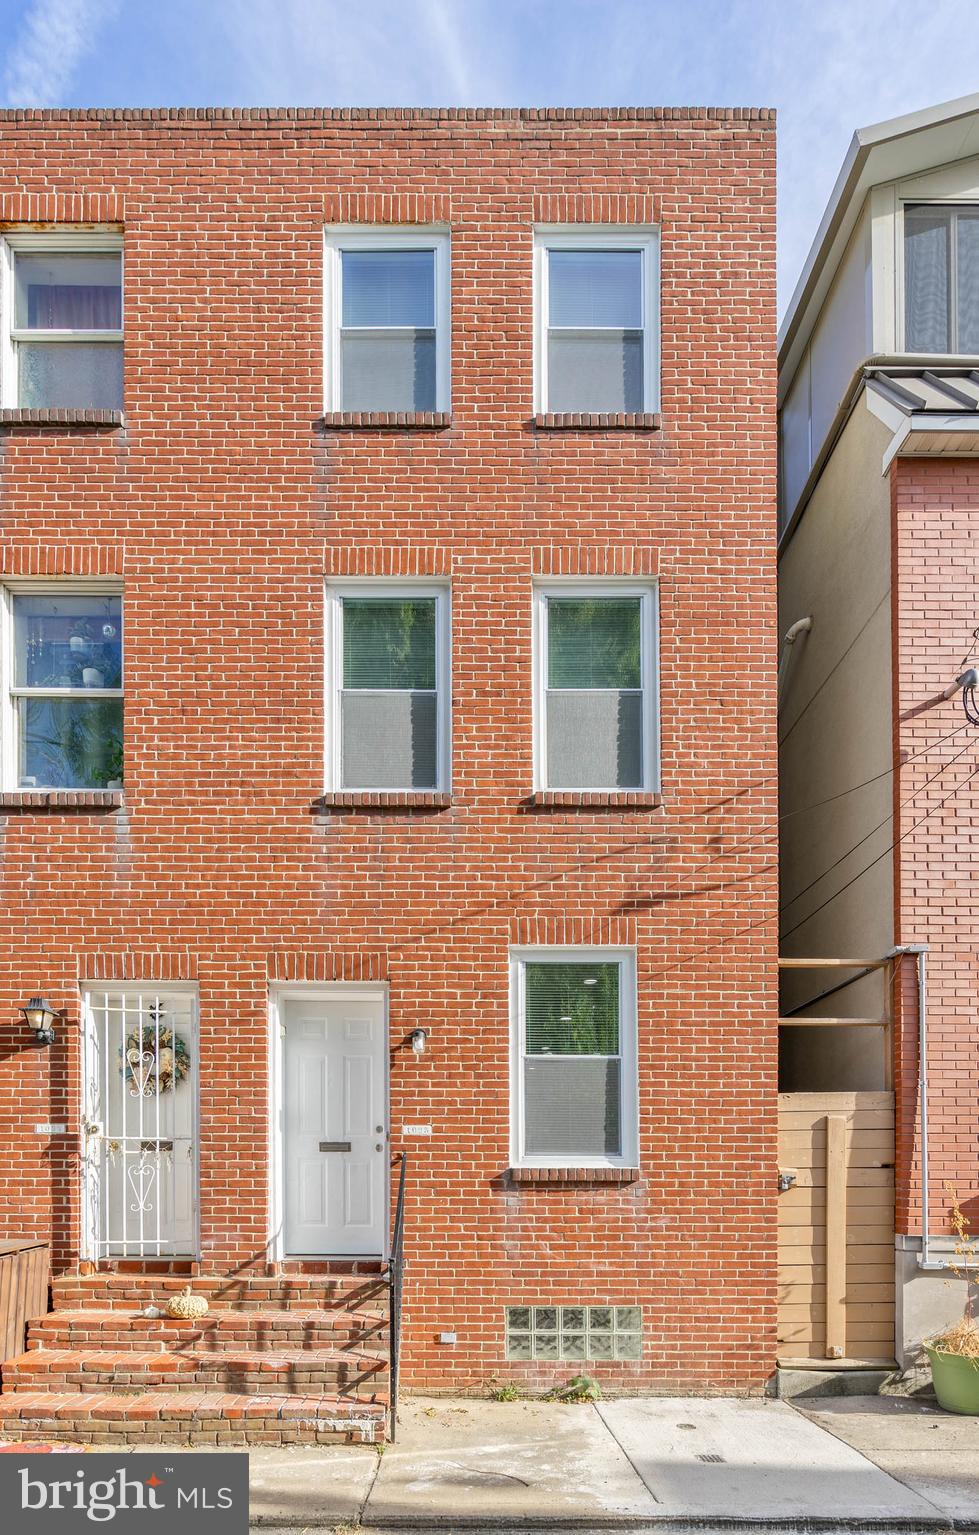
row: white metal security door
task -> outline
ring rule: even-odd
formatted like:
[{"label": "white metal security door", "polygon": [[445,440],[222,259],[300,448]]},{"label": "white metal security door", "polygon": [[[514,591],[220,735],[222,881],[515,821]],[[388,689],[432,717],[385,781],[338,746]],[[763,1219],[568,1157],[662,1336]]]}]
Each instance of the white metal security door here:
[{"label": "white metal security door", "polygon": [[332,999],[289,997],[282,1003],[283,1045],[283,1173],[286,1253],[297,1255],[382,1255],[384,1250],[386,1178],[385,1033],[384,997],[339,995]]},{"label": "white metal security door", "polygon": [[116,991],[89,991],[85,997],[83,1166],[88,1256],[95,1258],[189,1256],[197,1255],[197,1018],[195,997],[189,992],[120,989]]}]

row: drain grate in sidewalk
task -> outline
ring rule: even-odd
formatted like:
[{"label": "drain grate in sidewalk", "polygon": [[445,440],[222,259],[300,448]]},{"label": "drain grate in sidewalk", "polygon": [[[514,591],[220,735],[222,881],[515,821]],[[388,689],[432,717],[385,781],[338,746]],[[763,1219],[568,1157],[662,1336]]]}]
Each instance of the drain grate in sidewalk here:
[{"label": "drain grate in sidewalk", "polygon": [[706,1463],[725,1463],[724,1458],[721,1454],[715,1453],[698,1453],[696,1457],[699,1461]]}]

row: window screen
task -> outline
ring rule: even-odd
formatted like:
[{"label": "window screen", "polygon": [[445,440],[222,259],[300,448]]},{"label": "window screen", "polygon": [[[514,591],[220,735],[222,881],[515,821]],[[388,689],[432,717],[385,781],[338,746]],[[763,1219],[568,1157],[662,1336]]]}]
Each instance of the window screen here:
[{"label": "window screen", "polygon": [[905,208],[905,346],[908,351],[930,353],[972,353],[979,350],[979,208],[924,205]]},{"label": "window screen", "polygon": [[642,250],[550,249],[545,253],[548,264],[547,364],[547,409],[556,412],[640,412],[644,409],[643,278],[644,256]]},{"label": "window screen", "polygon": [[341,254],[341,322],[340,345],[341,409],[353,411],[433,411],[436,407],[436,322],[435,251],[431,249],[342,250]]},{"label": "window screen", "polygon": [[642,598],[576,597],[547,597],[546,714],[546,775],[549,788],[638,788],[644,784],[642,638]]},{"label": "window screen", "polygon": [[620,970],[619,963],[528,961],[522,966],[524,1023],[522,1057],[524,1156],[535,1158],[554,1156],[593,1159],[622,1154],[621,1101]]},{"label": "window screen", "polygon": [[438,780],[437,598],[380,599],[342,598],[341,774],[343,787],[355,789],[386,788],[437,788]]},{"label": "window screen", "polygon": [[18,403],[23,408],[122,409],[122,252],[66,253],[14,253],[14,294],[13,335],[17,353]]}]

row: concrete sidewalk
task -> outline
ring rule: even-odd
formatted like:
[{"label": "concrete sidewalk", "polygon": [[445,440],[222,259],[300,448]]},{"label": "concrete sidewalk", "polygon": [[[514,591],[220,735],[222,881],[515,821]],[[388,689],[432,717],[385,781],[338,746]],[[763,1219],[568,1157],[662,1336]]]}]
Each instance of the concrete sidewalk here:
[{"label": "concrete sidewalk", "polygon": [[252,1452],[252,1519],[275,1528],[337,1524],[390,1530],[553,1529],[712,1530],[900,1530],[915,1532],[979,1526],[979,1495],[970,1497],[956,1476],[945,1486],[937,1465],[937,1480],[914,1487],[847,1441],[843,1435],[780,1401],[700,1399],[625,1399],[590,1405],[412,1399],[402,1410],[398,1442],[379,1456],[371,1450]]},{"label": "concrete sidewalk", "polygon": [[303,1529],[454,1531],[582,1531],[616,1528],[656,1535],[693,1531],[780,1532],[906,1531],[910,1535],[964,1528],[979,1531],[979,1420],[958,1418],[912,1400],[876,1397],[826,1400],[800,1410],[780,1401],[688,1398],[626,1399],[585,1405],[412,1398],[401,1410],[397,1445],[384,1447],[258,1448],[250,1450],[251,1518],[267,1532]]},{"label": "concrete sidewalk", "polygon": [[979,1418],[943,1412],[935,1403],[901,1397],[877,1396],[814,1401],[799,1408],[810,1420],[861,1452],[870,1461],[938,1507],[952,1523],[979,1525]]}]

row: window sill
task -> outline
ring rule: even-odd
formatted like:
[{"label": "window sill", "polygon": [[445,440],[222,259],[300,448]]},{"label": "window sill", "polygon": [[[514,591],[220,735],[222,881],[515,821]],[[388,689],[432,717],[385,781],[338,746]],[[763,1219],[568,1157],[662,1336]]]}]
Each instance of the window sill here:
[{"label": "window sill", "polygon": [[660,412],[620,413],[588,413],[576,412],[570,413],[540,412],[533,417],[534,426],[541,430],[619,430],[652,431],[661,429],[661,416]]},{"label": "window sill", "polygon": [[321,419],[324,427],[330,430],[348,430],[371,429],[425,431],[442,430],[450,426],[453,420],[449,411],[413,412],[366,411],[358,412],[333,411],[325,413]]},{"label": "window sill", "polygon": [[525,803],[530,809],[609,810],[644,810],[661,808],[662,796],[657,792],[634,790],[612,790],[608,791],[568,790],[537,790],[526,799]]},{"label": "window sill", "polygon": [[0,792],[0,811],[37,811],[78,810],[113,811],[123,807],[123,790],[76,789],[71,790],[20,789]]},{"label": "window sill", "polygon": [[14,407],[0,408],[0,427],[28,426],[121,427],[124,423],[124,413],[120,410],[86,409],[65,408],[37,409]]},{"label": "window sill", "polygon": [[377,812],[402,811],[435,812],[449,808],[452,803],[451,793],[447,791],[344,791],[327,793],[314,801],[313,810],[318,813],[347,812]]},{"label": "window sill", "polygon": [[642,1174],[638,1167],[597,1167],[593,1168],[571,1167],[510,1167],[509,1172],[510,1181],[515,1184],[551,1185],[558,1184],[595,1184],[618,1185],[636,1183]]}]

